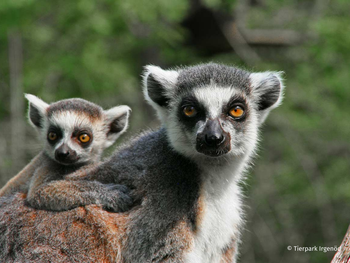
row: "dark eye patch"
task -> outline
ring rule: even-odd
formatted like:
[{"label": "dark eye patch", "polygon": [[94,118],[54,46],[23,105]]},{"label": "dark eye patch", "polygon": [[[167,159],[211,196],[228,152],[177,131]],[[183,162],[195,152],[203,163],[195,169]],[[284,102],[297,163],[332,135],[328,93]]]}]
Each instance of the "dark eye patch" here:
[{"label": "dark eye patch", "polygon": [[[86,148],[90,146],[93,140],[93,134],[91,129],[87,127],[84,128],[80,127],[76,127],[73,132],[71,137],[78,143],[81,147]],[[83,134],[87,134],[90,138],[89,142],[83,143],[79,140],[79,136]]]},{"label": "dark eye patch", "polygon": [[233,96],[225,106],[223,106],[222,113],[227,116],[229,115],[229,111],[234,107],[236,106],[240,106],[244,111],[245,112],[244,117],[239,119],[235,119],[234,121],[243,121],[247,118],[249,111],[249,109],[246,101],[242,96],[236,95],[238,96]]},{"label": "dark eye patch", "polygon": [[59,127],[52,125],[48,128],[47,135],[47,137],[49,133],[55,133],[57,135],[57,139],[53,141],[48,139],[47,139],[49,143],[49,144],[53,146],[54,145],[63,137],[63,133],[61,129]]},{"label": "dark eye patch", "polygon": [[[206,111],[203,105],[199,103],[197,99],[193,96],[188,96],[183,98],[178,108],[178,112],[177,114],[180,121],[182,123],[189,129],[193,129],[197,122],[201,120],[205,120],[206,115]],[[183,111],[185,107],[193,107],[196,109],[197,113],[194,117],[189,117],[185,115]]]}]

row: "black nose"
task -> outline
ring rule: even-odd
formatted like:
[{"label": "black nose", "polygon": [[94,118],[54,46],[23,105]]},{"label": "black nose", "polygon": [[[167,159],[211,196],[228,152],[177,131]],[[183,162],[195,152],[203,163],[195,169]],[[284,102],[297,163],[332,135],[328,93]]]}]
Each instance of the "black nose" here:
[{"label": "black nose", "polygon": [[204,142],[207,146],[212,147],[216,147],[220,145],[225,139],[224,134],[223,136],[223,131],[218,120],[208,120],[208,121],[203,131],[204,138]]},{"label": "black nose", "polygon": [[76,161],[76,156],[77,158],[76,152],[74,151],[70,148],[67,145],[63,144],[55,151],[55,156],[56,160],[60,161],[61,162],[66,162],[70,163]]},{"label": "black nose", "polygon": [[70,154],[68,150],[66,151],[56,151],[55,156],[57,157],[55,158],[62,159],[63,159],[69,156],[69,154]]},{"label": "black nose", "polygon": [[225,139],[223,135],[218,133],[214,134],[205,135],[205,143],[209,146],[217,146],[221,144]]}]

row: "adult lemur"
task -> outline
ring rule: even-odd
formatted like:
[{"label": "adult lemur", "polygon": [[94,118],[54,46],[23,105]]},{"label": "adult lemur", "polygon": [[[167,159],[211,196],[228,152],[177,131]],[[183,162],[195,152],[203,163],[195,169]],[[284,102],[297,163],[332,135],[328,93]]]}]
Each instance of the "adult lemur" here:
[{"label": "adult lemur", "polygon": [[[112,262],[196,262],[200,263],[235,262],[237,257],[237,246],[240,240],[240,231],[242,227],[242,213],[241,190],[239,185],[256,149],[259,129],[270,111],[281,103],[283,87],[280,72],[251,73],[237,68],[212,63],[172,70],[164,70],[155,66],[147,66],[144,75],[144,94],[148,102],[155,108],[162,123],[162,128],[157,131],[143,134],[115,154],[107,161],[96,167],[77,174],[68,181],[52,182],[42,188],[41,196],[48,192],[77,187],[82,184],[88,184],[95,180],[105,183],[124,184],[133,189],[136,206],[129,212],[113,216],[113,229],[109,221],[108,228],[113,230],[115,234],[109,238],[114,251],[110,253]],[[78,193],[67,199],[60,198],[48,199],[61,207],[72,207],[72,202],[77,203],[82,197]]]},{"label": "adult lemur", "polygon": [[[127,128],[130,108],[126,106],[118,106],[105,111],[99,106],[91,102],[81,99],[67,99],[48,104],[34,95],[26,94],[25,96],[29,102],[28,118],[31,124],[38,132],[44,148],[23,170],[10,180],[0,191],[0,197],[8,195],[13,192],[22,191],[27,193],[27,202],[30,204],[34,203],[36,207],[58,211],[63,209],[46,200],[41,206],[37,190],[40,186],[48,182],[64,179],[67,175],[87,166],[94,164],[100,161],[103,150],[112,145],[116,140]],[[116,185],[112,188],[97,182],[76,189],[72,192],[62,190],[58,192],[49,193],[44,197],[50,199],[50,195],[71,196],[78,191],[85,197],[72,206],[94,204],[100,204],[111,210],[118,211],[124,211],[132,203],[125,186]],[[52,204],[46,208],[45,204]],[[66,205],[64,209],[69,209]]]}]

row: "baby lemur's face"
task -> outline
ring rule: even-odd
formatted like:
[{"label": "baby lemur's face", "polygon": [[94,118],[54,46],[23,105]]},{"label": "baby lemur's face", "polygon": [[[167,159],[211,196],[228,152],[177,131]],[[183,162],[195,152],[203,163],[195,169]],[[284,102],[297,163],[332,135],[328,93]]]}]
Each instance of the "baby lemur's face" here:
[{"label": "baby lemur's face", "polygon": [[44,150],[48,156],[57,162],[64,165],[84,164],[92,162],[98,161],[104,149],[113,144],[118,137],[126,130],[128,122],[128,118],[130,110],[128,106],[121,106],[105,111],[97,105],[82,99],[69,99],[56,102],[49,105],[38,98],[32,95],[27,94],[26,97],[29,101],[29,118],[32,125],[39,130],[41,138],[44,142]]},{"label": "baby lemur's face", "polygon": [[144,82],[145,86],[144,90],[146,98],[155,107],[162,122],[168,130],[169,139],[175,149],[190,157],[197,157],[206,156],[218,158],[231,155],[238,156],[254,150],[257,141],[258,129],[271,109],[279,106],[282,96],[282,85],[280,74],[275,72],[251,73],[236,68],[215,64],[207,64],[176,70],[166,71],[154,66],[147,66]]}]

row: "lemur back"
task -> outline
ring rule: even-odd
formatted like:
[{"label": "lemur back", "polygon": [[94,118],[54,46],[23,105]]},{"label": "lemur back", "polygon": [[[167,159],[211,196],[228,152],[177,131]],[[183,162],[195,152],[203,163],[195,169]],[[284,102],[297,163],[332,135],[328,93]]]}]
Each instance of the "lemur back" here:
[{"label": "lemur back", "polygon": [[[37,192],[44,184],[54,180],[62,180],[67,175],[77,171],[83,167],[86,168],[97,164],[100,160],[103,150],[112,145],[119,136],[125,131],[127,127],[130,108],[126,106],[115,107],[109,110],[105,111],[99,106],[91,102],[81,99],[67,99],[56,102],[49,105],[34,95],[26,94],[25,96],[29,102],[28,118],[31,124],[39,133],[39,137],[44,145],[43,150],[21,171],[4,186],[0,191],[0,197],[15,191],[27,192],[27,200],[29,204],[35,203],[38,207],[38,200]],[[108,200],[98,200],[90,195],[86,204],[93,203],[106,203]],[[105,190],[105,187],[101,184],[97,183],[92,191]],[[114,189],[124,196],[123,189],[126,195],[126,188],[122,186]],[[54,205],[49,207],[40,207],[52,210],[62,210]],[[59,194],[63,195],[65,190],[63,189]],[[125,201],[130,200],[126,197]],[[110,208],[114,209],[113,204]],[[126,204],[121,207],[127,207]]]},{"label": "lemur back", "polygon": [[[107,239],[106,253],[112,262],[134,263],[155,262],[172,262],[201,263],[236,262],[243,220],[240,183],[256,149],[259,128],[271,110],[279,105],[282,99],[283,85],[279,72],[252,73],[236,68],[212,63],[172,70],[166,70],[153,66],[146,67],[144,78],[144,93],[147,100],[156,110],[163,126],[159,130],[141,135],[118,151],[108,160],[90,169],[82,169],[68,176],[67,180],[48,183],[41,191],[40,196],[62,189],[68,189],[96,182],[122,184],[132,189],[135,205],[131,210],[122,215],[118,214],[113,215],[112,226],[110,220],[104,224],[109,227],[104,235]],[[62,209],[76,206],[85,197],[77,191],[74,196],[68,198],[57,195],[45,200],[59,205]],[[50,247],[50,240],[46,239],[46,244]]]}]

